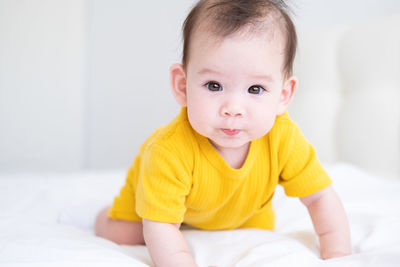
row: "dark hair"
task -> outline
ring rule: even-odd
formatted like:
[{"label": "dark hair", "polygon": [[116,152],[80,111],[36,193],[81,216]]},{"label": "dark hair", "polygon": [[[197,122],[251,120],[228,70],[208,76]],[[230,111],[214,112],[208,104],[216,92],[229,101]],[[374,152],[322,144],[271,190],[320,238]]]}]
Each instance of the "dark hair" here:
[{"label": "dark hair", "polygon": [[183,24],[183,48],[182,63],[185,69],[188,62],[188,57],[191,39],[194,31],[200,27],[200,21],[206,21],[209,25],[207,29],[213,32],[216,36],[225,37],[238,31],[245,26],[252,26],[254,29],[270,18],[280,26],[282,34],[285,36],[285,58],[283,66],[283,73],[287,76],[291,76],[293,72],[293,62],[295,57],[297,44],[297,36],[295,27],[289,15],[289,9],[285,2],[281,0],[200,0],[192,9]]}]

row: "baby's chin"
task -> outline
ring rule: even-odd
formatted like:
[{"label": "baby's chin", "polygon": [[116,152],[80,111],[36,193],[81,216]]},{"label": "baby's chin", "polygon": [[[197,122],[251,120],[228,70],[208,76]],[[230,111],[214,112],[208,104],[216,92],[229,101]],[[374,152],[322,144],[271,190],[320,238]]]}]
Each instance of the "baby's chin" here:
[{"label": "baby's chin", "polygon": [[229,150],[242,149],[250,145],[251,141],[252,140],[243,140],[232,138],[208,138],[208,139],[213,146],[215,148],[218,150]]}]

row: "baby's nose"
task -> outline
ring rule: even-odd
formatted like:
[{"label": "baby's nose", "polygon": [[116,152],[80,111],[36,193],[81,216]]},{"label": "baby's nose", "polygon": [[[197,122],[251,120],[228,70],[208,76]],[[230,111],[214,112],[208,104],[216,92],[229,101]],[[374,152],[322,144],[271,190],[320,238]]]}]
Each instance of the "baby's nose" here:
[{"label": "baby's nose", "polygon": [[225,116],[226,117],[243,117],[244,113],[244,109],[240,104],[231,102],[227,102],[226,104],[222,106],[221,111],[221,115]]},{"label": "baby's nose", "polygon": [[225,116],[236,117],[242,117],[242,113],[238,111],[226,110],[223,115]]}]

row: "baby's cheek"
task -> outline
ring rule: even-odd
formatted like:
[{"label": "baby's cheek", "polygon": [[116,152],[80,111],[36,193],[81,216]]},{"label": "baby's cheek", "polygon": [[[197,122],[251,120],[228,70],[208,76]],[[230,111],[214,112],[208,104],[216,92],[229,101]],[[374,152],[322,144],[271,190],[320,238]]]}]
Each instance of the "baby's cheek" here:
[{"label": "baby's cheek", "polygon": [[202,109],[198,108],[190,107],[192,108],[188,108],[188,115],[189,121],[193,129],[195,130],[202,135],[203,135],[207,134],[205,132],[207,127],[209,123],[209,119],[206,113]]},{"label": "baby's cheek", "polygon": [[258,138],[262,137],[268,133],[272,128],[274,124],[275,120],[275,118],[271,118],[270,116],[264,116],[264,117],[259,119],[258,122],[254,126],[257,137]]}]

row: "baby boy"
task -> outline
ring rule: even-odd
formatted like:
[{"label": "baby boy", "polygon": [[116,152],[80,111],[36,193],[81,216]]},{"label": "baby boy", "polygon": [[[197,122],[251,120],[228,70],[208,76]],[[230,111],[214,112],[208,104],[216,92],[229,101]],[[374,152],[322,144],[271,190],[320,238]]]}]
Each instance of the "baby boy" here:
[{"label": "baby boy", "polygon": [[186,19],[183,28],[184,43],[182,64],[175,64],[170,69],[172,91],[177,101],[182,107],[180,114],[166,126],[158,129],[146,140],[128,173],[125,185],[111,207],[103,210],[96,220],[96,234],[121,244],[146,244],[156,266],[196,266],[180,230],[181,222],[199,229],[212,230],[226,230],[238,228],[255,228],[272,230],[274,226],[274,213],[271,202],[276,186],[282,185],[287,196],[298,197],[308,210],[320,242],[321,257],[325,259],[351,254],[349,228],[346,216],[340,201],[331,186],[331,181],[319,162],[313,148],[305,138],[286,110],[292,99],[297,86],[297,80],[292,74],[297,39],[294,25],[287,13],[284,1],[260,0],[202,0],[197,3]]}]

